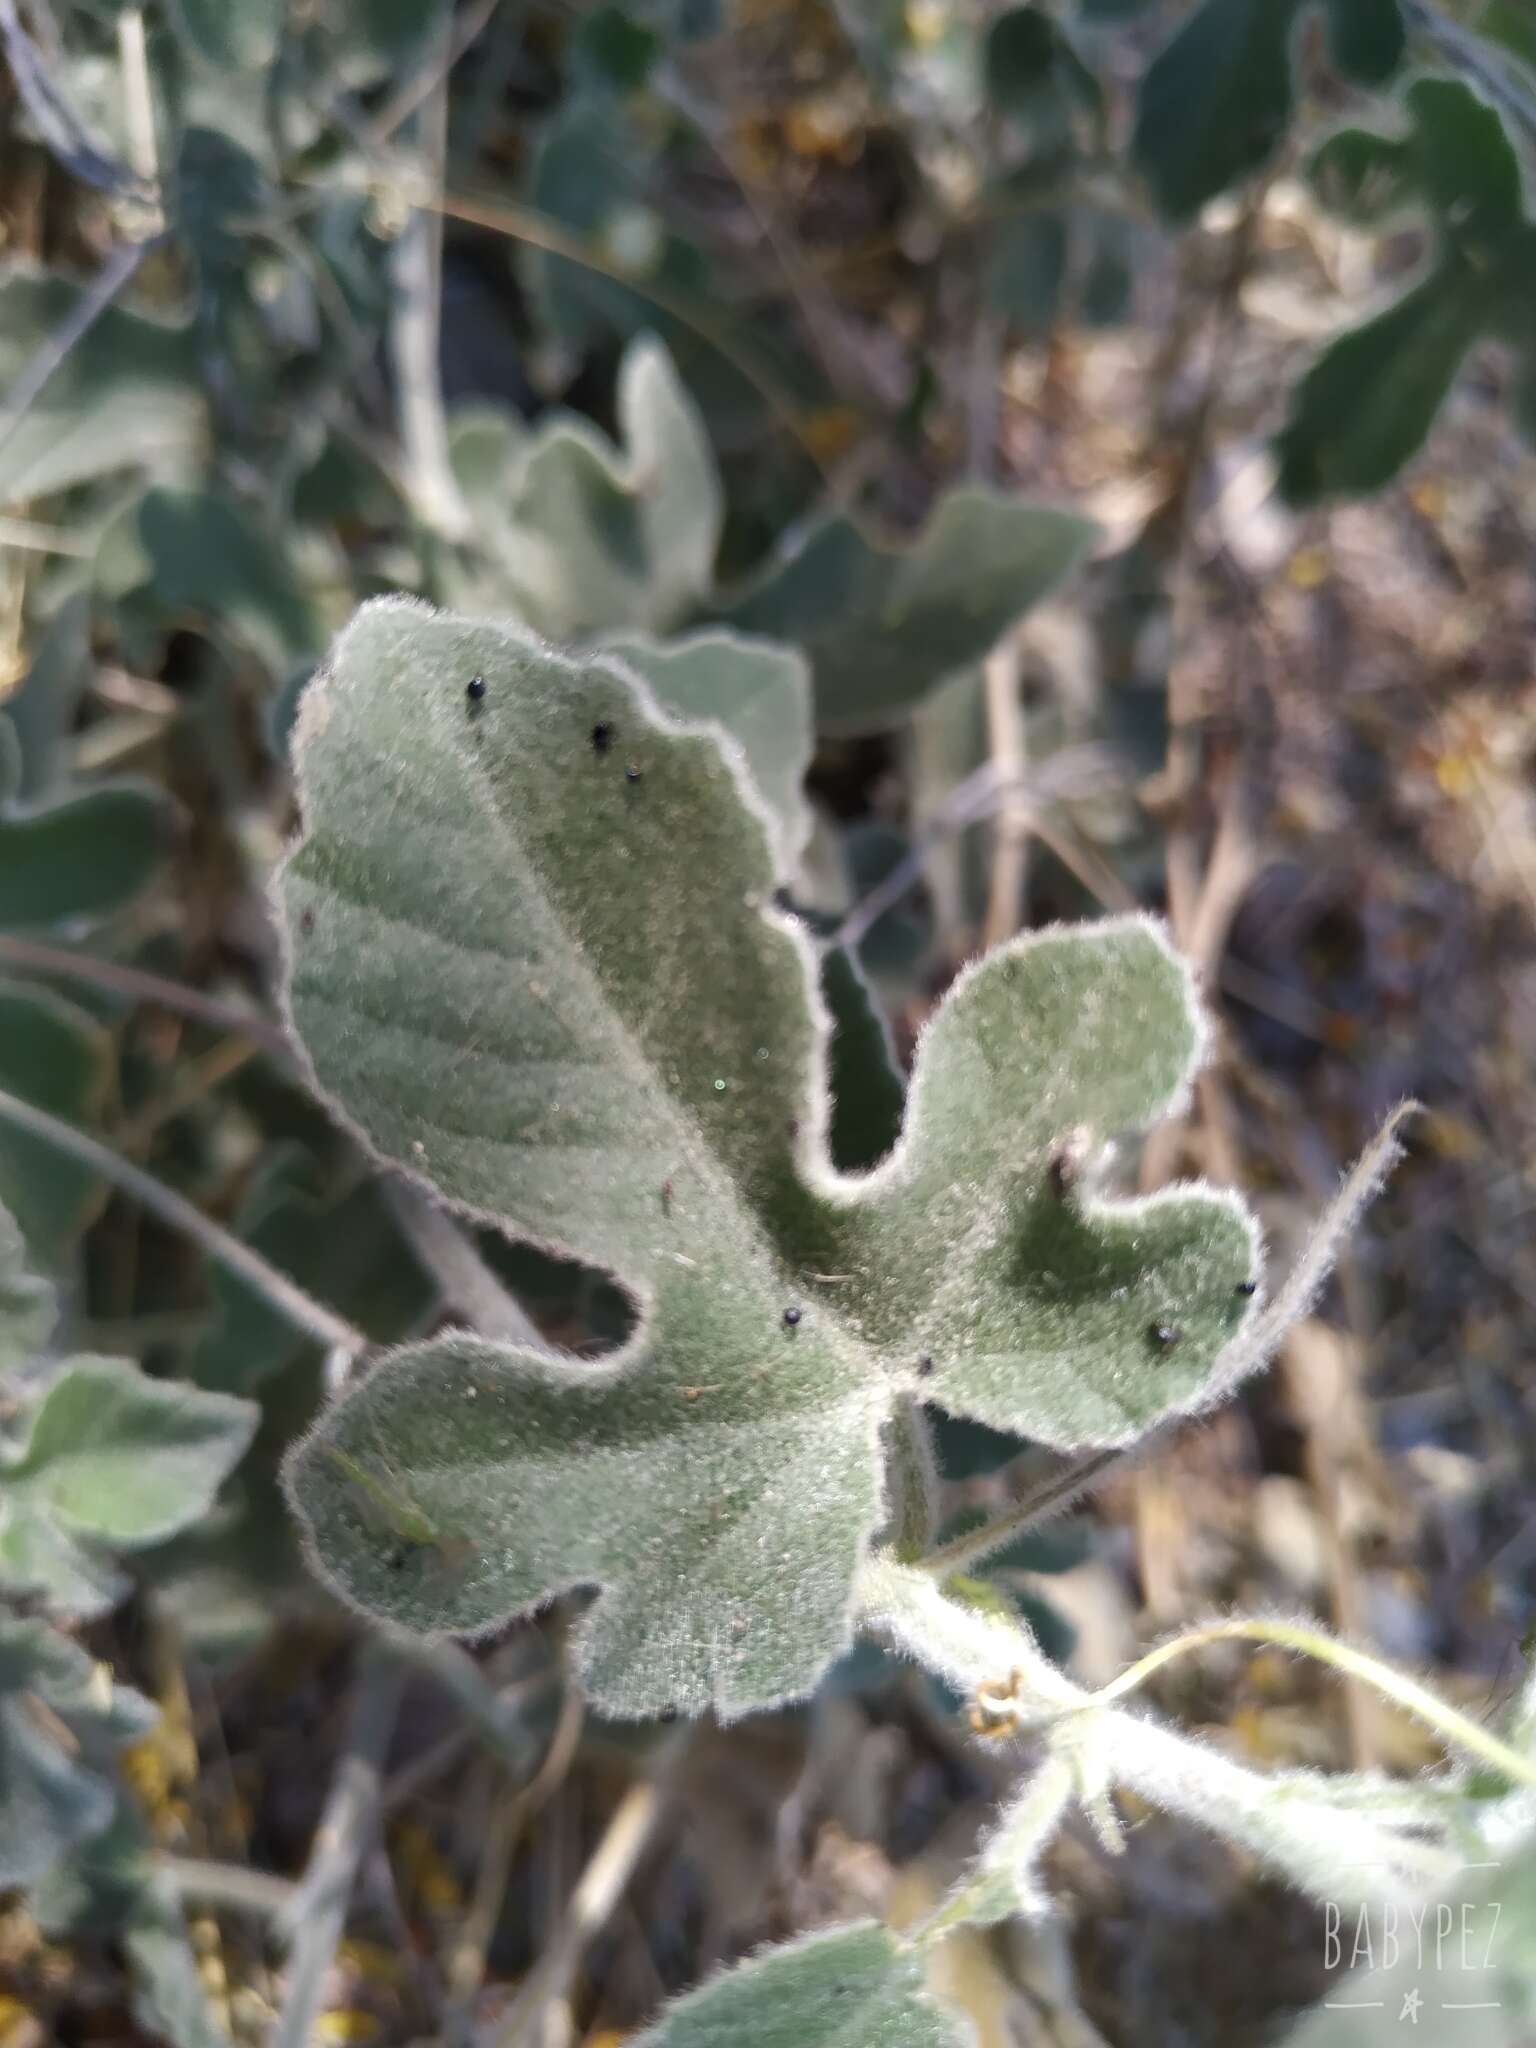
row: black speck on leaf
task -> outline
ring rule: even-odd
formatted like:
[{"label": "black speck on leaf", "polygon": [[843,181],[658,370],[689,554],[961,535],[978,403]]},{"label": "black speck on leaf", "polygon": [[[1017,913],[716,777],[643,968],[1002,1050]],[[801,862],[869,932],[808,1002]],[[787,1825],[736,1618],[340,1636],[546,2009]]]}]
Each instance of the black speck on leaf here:
[{"label": "black speck on leaf", "polygon": [[479,674],[471,678],[466,686],[466,697],[471,704],[479,703],[485,698],[487,691],[487,684],[485,678]]},{"label": "black speck on leaf", "polygon": [[1161,1348],[1169,1348],[1178,1342],[1179,1333],[1173,1326],[1159,1323],[1151,1326],[1149,1334],[1153,1342]]},{"label": "black speck on leaf", "polygon": [[785,1309],[783,1316],[783,1320],[786,1326],[793,1328],[801,1322],[803,1311],[797,1306],[792,1306]]},{"label": "black speck on leaf", "polygon": [[919,1359],[917,1370],[919,1376],[925,1378],[931,1376],[935,1369],[934,1359],[930,1355],[925,1355]]},{"label": "black speck on leaf", "polygon": [[315,914],[312,908],[306,908],[300,915],[299,924],[301,932],[306,935],[310,934],[314,929],[315,923]]},{"label": "black speck on leaf", "polygon": [[590,735],[590,743],[595,754],[602,756],[608,752],[614,736],[614,729],[611,721],[603,720],[593,725]]},{"label": "black speck on leaf", "polygon": [[1257,1291],[1258,1284],[1256,1280],[1249,1279],[1237,1283],[1235,1293],[1245,1298],[1252,1297]]}]

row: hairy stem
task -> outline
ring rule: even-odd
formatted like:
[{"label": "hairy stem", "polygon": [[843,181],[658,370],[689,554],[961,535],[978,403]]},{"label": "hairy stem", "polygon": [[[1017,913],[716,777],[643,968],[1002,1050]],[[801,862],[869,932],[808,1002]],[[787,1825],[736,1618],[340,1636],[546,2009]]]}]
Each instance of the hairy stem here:
[{"label": "hairy stem", "polygon": [[1450,1746],[1478,1757],[1517,1784],[1536,1786],[1536,1764],[1403,1672],[1329,1636],[1326,1632],[1297,1623],[1263,1618],[1240,1618],[1209,1624],[1185,1633],[1155,1648],[1092,1697],[1088,1704],[1104,1707],[1136,1690],[1152,1673],[1184,1655],[1217,1641],[1242,1640],[1269,1643],[1305,1654],[1365,1684],[1432,1729]]},{"label": "hairy stem", "polygon": [[286,1997],[271,2039],[271,2048],[308,2048],[323,2004],[325,1981],[341,1941],[353,1884],[377,1827],[382,1766],[394,1725],[405,1673],[399,1663],[380,1649],[365,1650],[343,1752],[316,1834],[309,1863],[295,1892],[291,1912],[293,1934]]},{"label": "hairy stem", "polygon": [[147,972],[10,933],[0,934],[0,965],[79,982],[241,1035],[275,1057],[291,1061],[294,1053],[279,1024],[193,987]]}]

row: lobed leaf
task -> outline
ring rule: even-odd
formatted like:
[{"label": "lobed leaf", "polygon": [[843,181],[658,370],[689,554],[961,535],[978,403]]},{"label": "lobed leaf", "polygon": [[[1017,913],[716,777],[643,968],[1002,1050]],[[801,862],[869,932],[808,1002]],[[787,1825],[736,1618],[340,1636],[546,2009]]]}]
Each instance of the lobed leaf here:
[{"label": "lobed leaf", "polygon": [[971,2037],[970,2028],[928,2000],[919,1958],[872,1922],[814,1934],[761,1953],[678,2001],[634,2043],[634,2048],[738,2048],[748,2040],[754,2048],[961,2048]]},{"label": "lobed leaf", "polygon": [[870,540],[847,514],[830,514],[812,527],[792,552],[781,552],[753,582],[723,604],[722,615],[739,629],[802,646],[814,671],[818,725],[845,731],[896,725],[940,682],[989,651],[1006,630],[1082,562],[1098,531],[1090,521],[1007,493],[964,488],[945,495],[923,530],[908,547],[888,547]]},{"label": "lobed leaf", "polygon": [[522,444],[515,455],[500,546],[519,616],[539,631],[563,642],[627,628],[662,631],[702,598],[711,580],[723,514],[721,486],[703,423],[664,346],[644,335],[630,344],[620,365],[616,402],[621,445],[616,447],[580,415],[560,415]]},{"label": "lobed leaf", "polygon": [[1187,976],[1153,926],[1133,919],[1008,947],[958,983],[922,1043],[905,1135],[884,1165],[862,1181],[837,1175],[826,1153],[825,1020],[804,935],[771,901],[779,879],[767,820],[726,735],[669,721],[643,683],[608,656],[560,657],[518,632],[389,601],[363,610],[302,706],[295,746],[307,832],[281,874],[292,1017],[320,1084],[375,1148],[508,1234],[608,1269],[635,1301],[639,1325],[619,1353],[595,1367],[452,1333],[388,1357],[328,1415],[292,1461],[288,1481],[321,1572],[364,1610],[418,1630],[490,1628],[566,1588],[598,1588],[578,1641],[586,1680],[606,1711],[640,1716],[674,1706],[732,1713],[805,1692],[848,1640],[851,1577],[882,1513],[878,1439],[895,1400],[913,1393],[1047,1442],[1121,1442],[1155,1416],[1196,1402],[1242,1318],[1253,1226],[1234,1199],[1195,1189],[1119,1206],[1058,1185],[1053,1149],[1082,1125],[1098,1137],[1158,1115],[1183,1088],[1201,1045]]}]

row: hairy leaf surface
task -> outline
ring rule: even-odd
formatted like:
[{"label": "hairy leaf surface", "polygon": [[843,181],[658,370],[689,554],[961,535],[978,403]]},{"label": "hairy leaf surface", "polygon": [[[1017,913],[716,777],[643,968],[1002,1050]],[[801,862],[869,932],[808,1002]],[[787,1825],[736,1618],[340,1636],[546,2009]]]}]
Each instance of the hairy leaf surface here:
[{"label": "hairy leaf surface", "polygon": [[870,1922],[816,1934],[764,1952],[683,1998],[635,2043],[635,2048],[754,2048],[962,2048],[971,2032],[926,1997],[921,1963],[883,1929]]},{"label": "hairy leaf surface", "polygon": [[365,609],[302,708],[296,745],[306,830],[280,882],[291,950],[291,1014],[320,1082],[375,1147],[475,1215],[614,1272],[641,1312],[634,1338],[599,1366],[451,1334],[385,1359],[295,1456],[290,1482],[323,1572],[368,1611],[421,1630],[489,1628],[567,1587],[600,1588],[580,1638],[588,1683],[610,1712],[747,1708],[806,1691],[847,1640],[851,1575],[881,1515],[878,1433],[896,1397],[913,1393],[1049,1443],[1123,1442],[1160,1413],[1195,1403],[1240,1318],[1255,1246],[1241,1205],[1202,1189],[1126,1206],[1101,1203],[1053,1170],[1054,1147],[1145,1124],[1181,1092],[1201,1046],[1186,974],[1152,925],[1132,919],[1007,947],[958,984],[923,1040],[902,1142],[869,1178],[837,1175],[826,1153],[825,1018],[804,933],[778,910],[771,826],[727,737],[670,721],[641,681],[607,656],[565,659],[516,632],[389,602]]}]

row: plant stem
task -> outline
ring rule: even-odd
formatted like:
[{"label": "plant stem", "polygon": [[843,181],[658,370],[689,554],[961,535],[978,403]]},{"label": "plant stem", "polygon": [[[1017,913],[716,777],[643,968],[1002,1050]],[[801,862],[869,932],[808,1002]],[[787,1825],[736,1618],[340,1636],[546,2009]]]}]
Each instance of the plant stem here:
[{"label": "plant stem", "polygon": [[298,1886],[289,1879],[212,1860],[167,1855],[156,1858],[155,1869],[168,1880],[179,1897],[253,1914],[275,1922],[289,1922],[298,1896]]},{"label": "plant stem", "polygon": [[495,2038],[495,2048],[531,2048],[540,2038],[540,2022],[553,2005],[567,1999],[586,1947],[607,1922],[621,1898],[666,1809],[675,1779],[691,1739],[691,1730],[681,1729],[666,1742],[650,1774],[633,1784],[621,1800],[574,1889],[560,1927],[518,1995],[503,2027]]},{"label": "plant stem", "polygon": [[391,298],[389,341],[396,388],[403,469],[413,507],[424,525],[449,542],[467,539],[472,521],[451,464],[440,377],[441,277],[444,220],[441,205],[447,138],[447,78],[451,9],[445,7],[426,62],[435,76],[413,117],[429,198],[416,204],[392,249],[390,260]]},{"label": "plant stem", "polygon": [[280,1026],[271,1020],[189,986],[157,975],[13,934],[0,934],[0,967],[10,966],[96,987],[200,1021],[247,1038],[275,1057],[292,1061],[293,1050]]},{"label": "plant stem", "polygon": [[447,1304],[466,1318],[480,1335],[548,1355],[550,1347],[515,1298],[503,1287],[459,1223],[413,1181],[393,1175],[384,1182],[386,1198],[397,1221],[436,1280]]},{"label": "plant stem", "polygon": [[343,1933],[353,1884],[377,1826],[382,1765],[395,1722],[404,1676],[400,1663],[378,1647],[365,1648],[342,1755],[316,1834],[309,1863],[294,1893],[291,1916],[293,1935],[285,1999],[269,2048],[308,2048],[323,2004],[325,1984]]},{"label": "plant stem", "polygon": [[930,1427],[919,1403],[907,1395],[899,1399],[885,1431],[887,1473],[891,1503],[888,1536],[895,1553],[903,1559],[919,1559],[931,1541],[935,1523],[937,1475]]},{"label": "plant stem", "polygon": [[1104,1707],[1136,1690],[1152,1673],[1185,1654],[1221,1640],[1245,1640],[1275,1644],[1309,1656],[1372,1687],[1377,1692],[1436,1731],[1447,1744],[1473,1754],[1519,1785],[1536,1786],[1536,1764],[1445,1702],[1410,1676],[1313,1628],[1296,1623],[1256,1618],[1221,1621],[1191,1631],[1155,1648],[1087,1701],[1091,1707]]},{"label": "plant stem", "polygon": [[1140,1455],[1141,1445],[1135,1453],[1113,1448],[1092,1453],[1059,1467],[1002,1515],[976,1529],[972,1529],[916,1560],[920,1568],[938,1579],[969,1570],[1043,1520],[1063,1509],[1086,1489],[1132,1455]]},{"label": "plant stem", "polygon": [[325,1346],[355,1356],[368,1348],[367,1336],[307,1294],[253,1250],[236,1239],[180,1195],[81,1130],[0,1089],[0,1120],[28,1133],[93,1170],[168,1225],[191,1238],[213,1260],[264,1297],[290,1323]]}]

